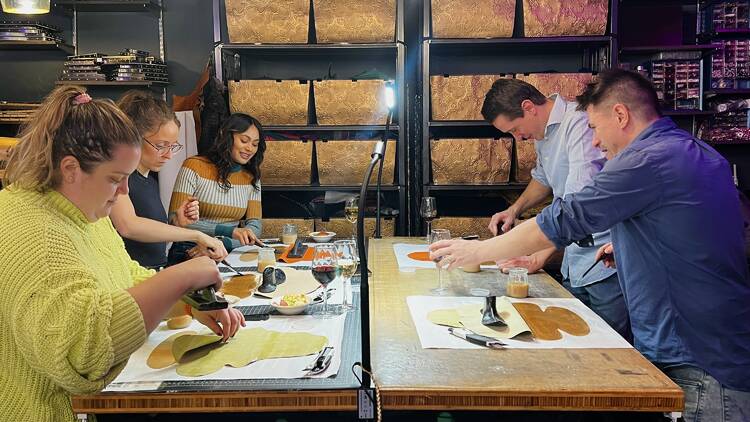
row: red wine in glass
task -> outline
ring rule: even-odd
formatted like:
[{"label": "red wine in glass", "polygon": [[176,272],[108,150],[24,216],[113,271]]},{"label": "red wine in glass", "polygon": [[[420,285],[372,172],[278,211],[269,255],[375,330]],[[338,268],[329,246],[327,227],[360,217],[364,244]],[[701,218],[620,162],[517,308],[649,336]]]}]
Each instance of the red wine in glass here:
[{"label": "red wine in glass", "polygon": [[336,267],[333,265],[320,265],[312,268],[312,275],[321,285],[326,286],[336,278]]}]

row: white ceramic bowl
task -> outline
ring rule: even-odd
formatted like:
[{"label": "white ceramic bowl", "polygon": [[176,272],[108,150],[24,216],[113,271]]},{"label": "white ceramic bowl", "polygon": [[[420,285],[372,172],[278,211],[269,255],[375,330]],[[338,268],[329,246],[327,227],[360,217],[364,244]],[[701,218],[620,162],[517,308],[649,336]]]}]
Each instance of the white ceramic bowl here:
[{"label": "white ceramic bowl", "polygon": [[321,234],[321,232],[313,232],[309,233],[310,237],[312,237],[315,242],[321,243],[330,242],[336,234],[335,232],[327,231],[326,230],[325,234]]},{"label": "white ceramic bowl", "polygon": [[284,315],[295,315],[300,314],[305,311],[305,310],[310,303],[310,299],[308,296],[308,302],[306,303],[294,306],[282,306],[280,303],[282,297],[278,297],[271,300],[271,305],[280,313]]}]

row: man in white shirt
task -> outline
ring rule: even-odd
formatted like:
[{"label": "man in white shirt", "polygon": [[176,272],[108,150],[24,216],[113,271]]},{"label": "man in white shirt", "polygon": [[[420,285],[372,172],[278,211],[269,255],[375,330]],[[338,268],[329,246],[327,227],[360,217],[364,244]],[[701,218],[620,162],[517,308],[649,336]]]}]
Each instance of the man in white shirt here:
[{"label": "man in white shirt", "polygon": [[[489,227],[494,235],[510,230],[517,217],[526,210],[539,204],[551,194],[562,199],[567,194],[577,192],[590,183],[593,176],[600,171],[605,161],[603,153],[592,145],[592,134],[586,113],[576,110],[577,103],[564,100],[558,93],[547,98],[533,86],[519,79],[498,79],[486,95],[482,110],[484,118],[498,129],[513,136],[517,140],[534,139],[537,156],[536,166],[532,172],[532,179],[518,200],[505,210],[493,215]],[[595,262],[597,249],[611,240],[608,230],[566,247],[562,267],[565,287],[606,321],[625,338],[630,341],[632,337],[628,315],[616,271],[600,263],[584,276],[585,271]],[[523,266],[534,272],[542,268],[546,260],[555,252],[555,247],[524,257],[516,258],[502,263],[501,267]]]}]

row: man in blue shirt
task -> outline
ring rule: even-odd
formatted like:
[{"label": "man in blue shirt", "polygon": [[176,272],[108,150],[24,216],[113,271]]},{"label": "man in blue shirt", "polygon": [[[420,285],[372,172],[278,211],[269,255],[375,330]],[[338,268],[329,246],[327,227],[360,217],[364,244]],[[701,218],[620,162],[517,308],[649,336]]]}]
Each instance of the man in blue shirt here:
[{"label": "man in blue shirt", "polygon": [[750,284],[744,252],[743,227],[738,198],[727,161],[709,146],[676,127],[670,119],[660,117],[656,95],[649,82],[633,72],[610,70],[601,73],[577,100],[587,112],[595,143],[610,159],[587,187],[563,198],[557,198],[534,219],[527,221],[505,234],[482,242],[455,240],[439,242],[431,246],[432,257],[448,268],[531,253],[552,246],[562,247],[596,232],[611,228],[614,258],[631,320],[635,347],[684,389],[686,401],[685,420],[750,421]]},{"label": "man in blue shirt", "polygon": [[[489,225],[490,231],[496,236],[500,224],[503,232],[510,230],[517,217],[526,210],[539,204],[551,194],[556,198],[561,198],[570,193],[577,192],[590,183],[593,176],[601,170],[605,160],[603,154],[592,143],[592,132],[585,112],[576,110],[577,103],[564,100],[559,94],[546,97],[532,85],[517,79],[498,79],[486,95],[482,109],[483,117],[501,131],[512,134],[516,140],[533,139],[537,156],[536,165],[532,172],[532,179],[518,200],[507,209],[494,215]],[[595,258],[598,247],[610,242],[610,233],[606,232],[593,234],[592,243],[585,245],[571,244],[566,247],[561,270],[565,279],[564,284],[572,293],[593,310],[628,341],[632,341],[629,319],[616,271],[601,264],[583,276]],[[501,263],[502,268],[524,266],[532,273],[542,268],[545,262],[557,249],[553,247],[525,257],[521,257]]]}]

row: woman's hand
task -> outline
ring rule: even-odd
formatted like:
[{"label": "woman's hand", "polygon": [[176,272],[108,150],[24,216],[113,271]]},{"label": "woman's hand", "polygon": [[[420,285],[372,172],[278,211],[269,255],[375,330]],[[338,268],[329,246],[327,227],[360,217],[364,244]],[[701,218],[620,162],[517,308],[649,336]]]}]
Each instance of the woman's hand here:
[{"label": "woman's hand", "polygon": [[195,241],[197,245],[187,251],[187,255],[192,258],[202,256],[207,256],[217,262],[224,260],[228,254],[222,241],[216,238],[212,237],[200,232],[199,233]]},{"label": "woman's hand", "polygon": [[239,310],[230,307],[226,309],[213,311],[200,311],[193,309],[192,313],[194,318],[210,329],[216,334],[222,337],[222,341],[226,342],[235,335],[239,328],[246,325],[243,314]]},{"label": "woman's hand", "polygon": [[258,243],[258,239],[254,232],[248,228],[235,228],[232,234],[232,238],[236,239],[243,245],[252,245]]},{"label": "woman's hand", "polygon": [[185,227],[191,224],[196,223],[199,219],[199,202],[196,198],[191,196],[180,205],[175,214],[175,224],[180,227]]}]

